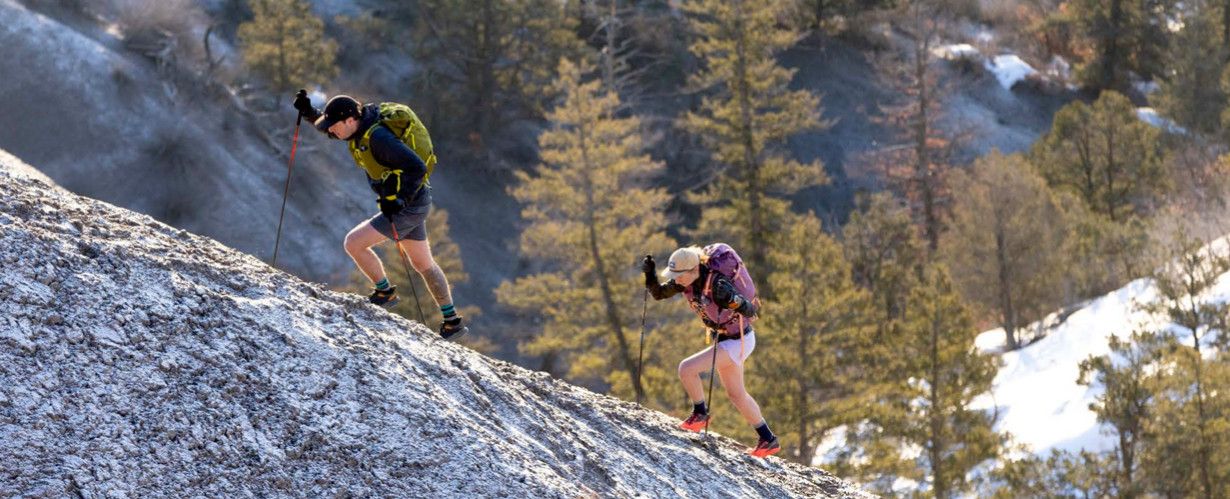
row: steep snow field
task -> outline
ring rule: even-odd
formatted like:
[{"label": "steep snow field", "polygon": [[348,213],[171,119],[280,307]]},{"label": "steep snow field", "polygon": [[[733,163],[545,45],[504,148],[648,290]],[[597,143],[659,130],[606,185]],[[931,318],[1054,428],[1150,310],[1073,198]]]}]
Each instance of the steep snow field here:
[{"label": "steep snow field", "polygon": [[[1125,338],[1140,327],[1161,324],[1138,306],[1152,300],[1156,294],[1149,280],[1141,279],[1095,301],[1070,316],[1043,338],[1022,349],[1001,354],[1003,362],[995,381],[993,395],[982,400],[982,407],[996,407],[1001,418],[997,430],[1011,432],[1016,442],[1027,444],[1034,454],[1047,455],[1052,448],[1076,452],[1082,449],[1094,451],[1109,450],[1114,443],[1109,436],[1101,434],[1095,415],[1088,407],[1102,391],[1100,386],[1082,386],[1077,383],[1080,362],[1092,355],[1109,354],[1108,339],[1113,333]],[[1003,329],[996,329],[980,334],[976,345],[984,351],[1003,351],[1006,341]]]},{"label": "steep snow field", "polygon": [[[992,392],[976,401],[975,408],[996,411],[999,417],[996,431],[1011,433],[1014,443],[1023,444],[1027,452],[1046,458],[1052,449],[1073,452],[1084,450],[1099,452],[1114,450],[1115,440],[1109,428],[1100,424],[1090,406],[1105,389],[1100,385],[1084,386],[1078,383],[1079,363],[1090,357],[1110,354],[1108,340],[1113,334],[1125,339],[1136,331],[1162,331],[1177,327],[1163,315],[1154,315],[1141,307],[1158,301],[1159,297],[1152,279],[1138,279],[1105,296],[1091,301],[1062,320],[1055,314],[1043,320],[1045,331],[1045,336],[1018,350],[1006,352],[1006,337],[1002,328],[983,332],[976,338],[976,347],[983,351],[999,355],[1003,363],[998,372]],[[845,442],[845,426],[832,430],[818,447],[813,462],[817,467],[832,462]],[[1230,274],[1226,274],[1196,300],[1211,303],[1230,301]],[[1211,242],[1204,250],[1225,254],[1230,248],[1230,237]],[[911,490],[917,484],[903,480],[896,488],[899,492]],[[1009,459],[1023,457],[1010,454]]]},{"label": "steep snow field", "polygon": [[675,427],[676,419],[579,388],[440,340],[428,329],[367,304],[363,297],[332,292],[269,267],[250,256],[135,213],[76,195],[31,178],[0,171],[0,464],[0,497],[740,497],[867,497],[864,493],[818,469],[746,456],[737,442],[718,436],[711,447]]},{"label": "steep snow field", "polygon": [[[997,430],[1011,432],[1017,442],[1027,444],[1035,454],[1047,455],[1051,449],[1104,451],[1113,449],[1114,440],[1096,420],[1096,414],[1088,408],[1103,391],[1101,386],[1082,386],[1077,383],[1080,361],[1089,357],[1109,354],[1108,340],[1112,334],[1126,339],[1135,331],[1160,331],[1176,327],[1166,318],[1141,310],[1141,306],[1158,300],[1157,291],[1151,279],[1140,279],[1087,305],[1047,332],[1045,337],[1019,350],[1003,353],[1001,357],[1004,363],[996,377],[993,396],[982,399],[984,407],[996,406],[1001,417]],[[1003,351],[1006,339],[1002,328],[985,332],[978,337],[976,345],[984,351]],[[1223,302],[1230,298],[1230,275],[1223,275],[1214,287],[1197,299],[1208,302]],[[1228,240],[1221,239],[1210,244],[1206,249],[1225,253]]]}]

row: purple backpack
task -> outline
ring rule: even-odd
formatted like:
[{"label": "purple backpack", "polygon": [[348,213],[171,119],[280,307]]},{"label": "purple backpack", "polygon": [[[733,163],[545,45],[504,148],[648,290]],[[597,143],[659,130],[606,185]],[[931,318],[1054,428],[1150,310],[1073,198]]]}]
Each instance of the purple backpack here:
[{"label": "purple backpack", "polygon": [[720,308],[712,301],[712,290],[714,273],[720,273],[730,279],[738,293],[754,304],[758,304],[755,286],[743,262],[735,250],[725,243],[714,243],[703,248],[702,264],[711,271],[701,294],[707,298],[702,306],[699,300],[694,300],[691,287],[686,288],[684,292],[694,311],[704,319],[708,319],[726,330],[728,334],[737,335],[741,334],[741,328],[754,321],[756,317],[746,318],[732,310]]}]

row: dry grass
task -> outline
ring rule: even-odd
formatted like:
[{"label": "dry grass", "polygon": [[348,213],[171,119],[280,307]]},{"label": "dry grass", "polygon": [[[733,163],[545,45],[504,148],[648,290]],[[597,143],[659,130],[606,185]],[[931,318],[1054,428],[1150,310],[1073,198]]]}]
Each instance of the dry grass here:
[{"label": "dry grass", "polygon": [[178,57],[201,57],[203,52],[202,43],[204,29],[209,23],[208,17],[195,0],[114,0],[119,24],[127,41],[131,44],[146,46],[152,44],[173,43]]}]

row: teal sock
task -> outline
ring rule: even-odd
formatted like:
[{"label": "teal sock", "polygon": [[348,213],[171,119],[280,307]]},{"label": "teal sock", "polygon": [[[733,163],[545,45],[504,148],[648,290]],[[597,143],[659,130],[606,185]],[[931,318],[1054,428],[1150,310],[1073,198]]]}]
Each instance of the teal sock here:
[{"label": "teal sock", "polygon": [[375,288],[378,290],[387,290],[390,286],[387,277],[380,281],[375,283]]},{"label": "teal sock", "polygon": [[440,307],[441,312],[445,320],[449,320],[457,316],[455,306],[451,303]]}]

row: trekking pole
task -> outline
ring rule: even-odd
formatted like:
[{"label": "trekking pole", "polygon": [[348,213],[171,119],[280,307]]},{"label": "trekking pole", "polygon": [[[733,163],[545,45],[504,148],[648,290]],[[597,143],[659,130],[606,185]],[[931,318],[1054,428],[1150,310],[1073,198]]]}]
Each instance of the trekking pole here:
[{"label": "trekking pole", "polygon": [[297,145],[297,140],[302,119],[302,114],[299,115],[296,121],[295,131],[290,158],[287,177],[284,191],[284,195],[275,242],[275,249],[271,266],[276,267],[276,262],[278,250],[280,243],[280,232],[283,224],[284,214],[288,196],[294,157]]},{"label": "trekking pole", "polygon": [[412,290],[418,311],[421,324],[426,325],[425,319],[413,280],[409,270],[410,266],[407,258],[400,244],[400,239],[395,226],[393,222],[392,217],[388,217],[394,236],[395,243],[402,261],[407,277],[407,281]]},{"label": "trekking pole", "polygon": [[[711,424],[713,410],[712,393],[714,381],[716,361],[718,346],[718,341],[716,337],[714,340],[713,347],[714,353],[712,358],[709,388],[707,398],[707,403],[709,404],[710,422]],[[707,437],[707,431],[709,424],[706,424],[702,438]]]},{"label": "trekking pole", "polygon": [[[649,291],[645,288],[643,296],[642,327],[642,331],[640,341],[640,352],[638,356],[637,382],[637,386],[641,387],[641,377],[643,362],[643,353],[646,330],[646,317],[647,303]],[[641,388],[637,392],[637,404],[642,405],[642,396],[643,388]]]}]

